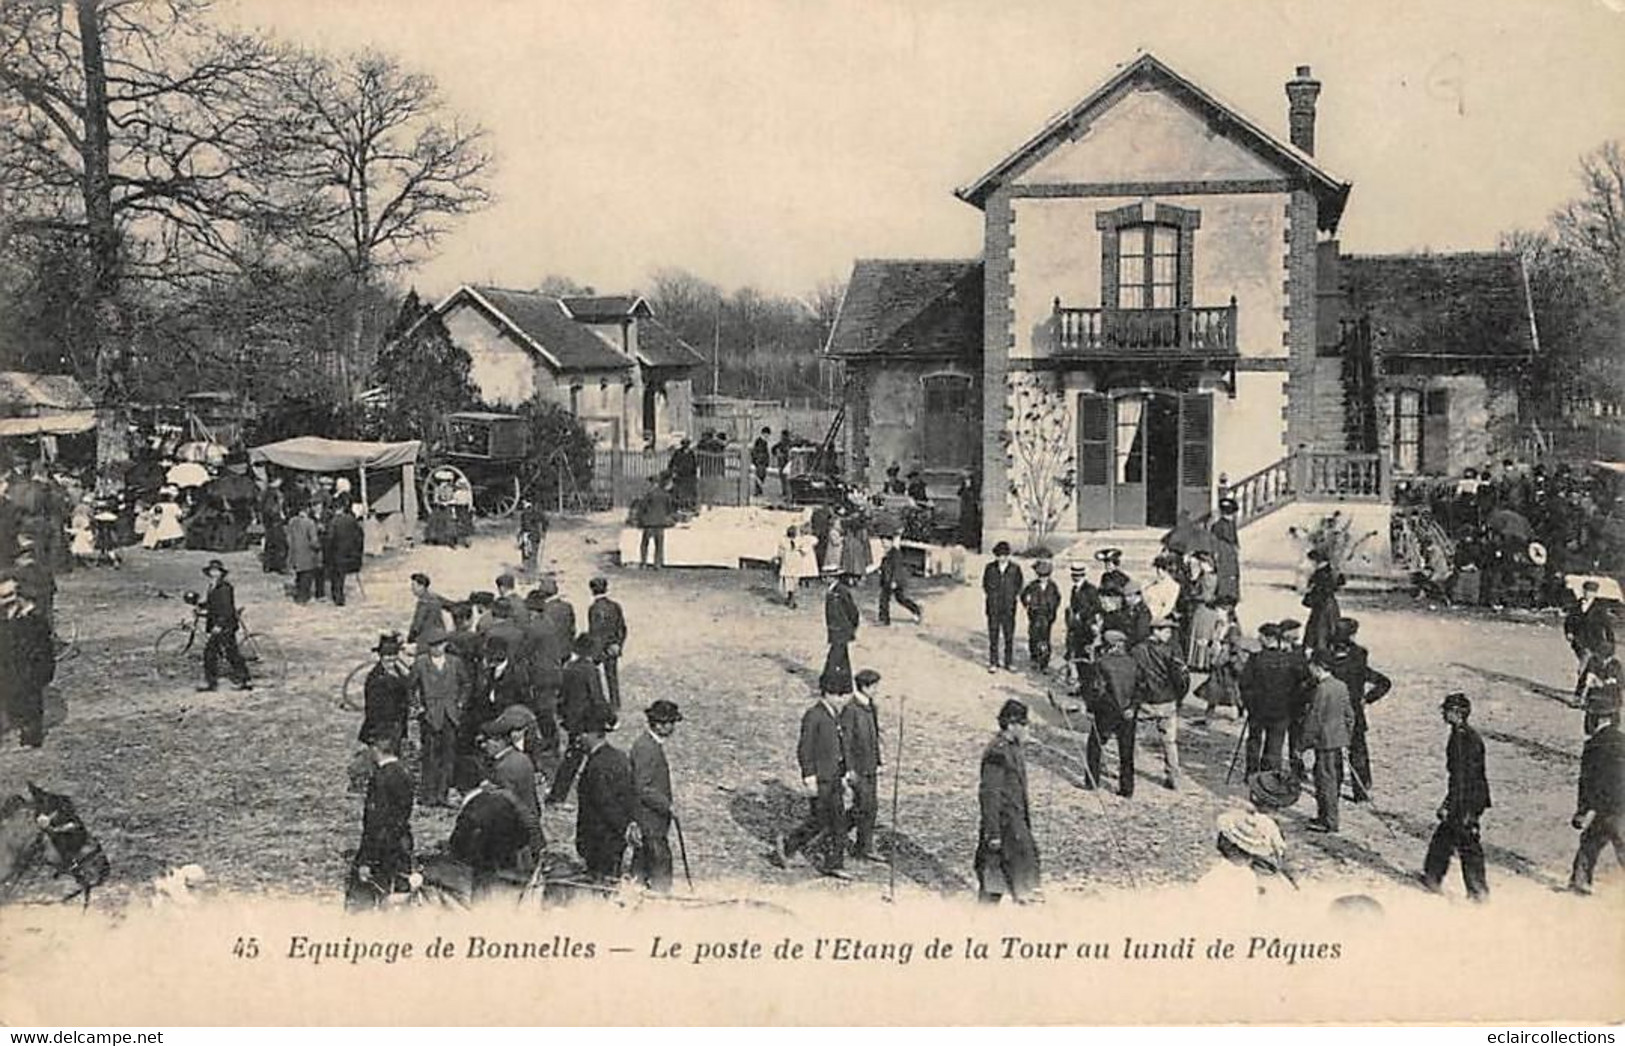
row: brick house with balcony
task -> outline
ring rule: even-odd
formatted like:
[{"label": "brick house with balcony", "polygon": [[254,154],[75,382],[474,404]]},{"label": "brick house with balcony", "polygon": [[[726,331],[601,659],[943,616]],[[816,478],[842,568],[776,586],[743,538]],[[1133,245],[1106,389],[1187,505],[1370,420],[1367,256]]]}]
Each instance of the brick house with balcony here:
[{"label": "brick house with balcony", "polygon": [[[982,262],[858,261],[827,349],[848,367],[849,459],[856,480],[874,485],[889,462],[925,462],[945,452],[931,420],[931,383],[961,372],[978,375],[958,402],[979,403],[978,456],[986,540],[1171,525],[1183,510],[1201,517],[1228,484],[1253,516],[1292,496],[1384,497],[1393,454],[1418,471],[1476,464],[1516,426],[1518,368],[1535,349],[1526,288],[1519,260],[1502,254],[1343,259],[1335,239],[1352,187],[1314,159],[1315,109],[1321,86],[1304,66],[1287,85],[1289,140],[1280,139],[1147,53],[1135,59],[956,196],[983,212]],[[983,281],[979,301],[963,287],[973,272]],[[1417,435],[1437,415],[1449,429]]]}]

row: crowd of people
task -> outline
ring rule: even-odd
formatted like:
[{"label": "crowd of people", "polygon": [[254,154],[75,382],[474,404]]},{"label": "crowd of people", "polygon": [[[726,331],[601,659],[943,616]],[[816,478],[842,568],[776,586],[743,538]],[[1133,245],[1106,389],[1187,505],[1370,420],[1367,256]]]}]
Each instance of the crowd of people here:
[{"label": "crowd of people", "polygon": [[1508,458],[1498,468],[1466,469],[1460,478],[1408,481],[1396,487],[1395,548],[1422,589],[1463,604],[1531,607],[1566,606],[1574,599],[1564,580],[1569,575],[1619,575],[1625,572],[1625,503],[1620,498],[1621,475],[1596,465],[1589,470],[1560,465],[1549,471],[1542,463],[1526,467]]}]

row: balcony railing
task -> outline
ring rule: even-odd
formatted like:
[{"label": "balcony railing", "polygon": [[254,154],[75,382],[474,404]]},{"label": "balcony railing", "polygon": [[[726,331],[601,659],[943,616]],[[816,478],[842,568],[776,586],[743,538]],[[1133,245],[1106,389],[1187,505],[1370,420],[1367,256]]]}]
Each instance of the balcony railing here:
[{"label": "balcony railing", "polygon": [[1115,357],[1163,356],[1230,357],[1237,355],[1237,302],[1233,296],[1228,306],[1167,309],[1064,308],[1057,297],[1054,302],[1055,347],[1058,354]]}]

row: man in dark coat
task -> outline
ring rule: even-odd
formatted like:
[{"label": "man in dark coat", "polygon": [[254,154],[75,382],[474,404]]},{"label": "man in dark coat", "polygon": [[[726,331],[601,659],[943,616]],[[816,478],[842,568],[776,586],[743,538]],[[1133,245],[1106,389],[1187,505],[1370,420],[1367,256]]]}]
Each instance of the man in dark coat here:
[{"label": "man in dark coat", "polygon": [[[1099,582],[1099,589],[1101,593],[1113,591],[1123,593],[1132,579],[1121,569],[1122,549],[1110,547],[1095,552],[1095,558],[1103,564]],[[1130,635],[1130,647],[1134,645],[1134,638]]]},{"label": "man in dark coat", "polygon": [[639,557],[639,566],[646,569],[650,567],[649,556],[652,545],[654,554],[653,568],[658,569],[665,567],[665,532],[673,523],[675,506],[672,494],[667,491],[664,478],[659,475],[650,478],[649,488],[638,500],[634,514],[634,521],[641,529]]},{"label": "man in dark coat", "polygon": [[[1313,686],[1307,685],[1295,696],[1293,710],[1288,733],[1289,766],[1302,782],[1310,780],[1307,765],[1303,758],[1304,747],[1302,737],[1304,720]],[[1302,640],[1302,623],[1291,617],[1277,622],[1280,649],[1301,663],[1306,678],[1309,673],[1309,654]]]},{"label": "man in dark coat", "polygon": [[44,691],[55,675],[55,658],[50,625],[34,603],[20,591],[14,578],[0,578],[0,664],[6,667],[0,671],[0,710],[7,725],[18,727],[22,746],[40,748],[45,737],[44,714]]},{"label": "man in dark coat", "polygon": [[1468,723],[1472,703],[1462,692],[1448,694],[1441,707],[1441,714],[1451,730],[1447,751],[1448,792],[1437,813],[1439,822],[1430,841],[1420,879],[1426,889],[1438,893],[1453,854],[1459,857],[1464,881],[1469,897],[1477,902],[1488,898],[1488,890],[1479,822],[1484,811],[1491,807],[1491,798],[1485,770],[1485,751],[1482,739]]},{"label": "man in dark coat", "polygon": [[788,835],[775,835],[773,862],[778,867],[785,867],[789,858],[816,839],[822,838],[824,851],[817,863],[822,874],[837,878],[850,878],[844,869],[846,831],[843,789],[847,768],[846,744],[839,722],[840,714],[831,691],[827,687],[803,715],[798,738],[797,755],[803,793],[808,801],[808,816]]},{"label": "man in dark coat", "polygon": [[1103,747],[1106,741],[1115,739],[1118,755],[1118,794],[1126,798],[1132,797],[1134,790],[1134,756],[1137,730],[1136,713],[1136,685],[1138,677],[1138,664],[1127,648],[1127,637],[1120,630],[1108,629],[1103,636],[1105,648],[1095,663],[1089,686],[1084,692],[1086,705],[1091,718],[1090,731],[1086,744],[1087,788],[1099,787],[1102,780]]},{"label": "man in dark coat", "polygon": [[1592,653],[1605,641],[1611,643],[1615,642],[1615,634],[1608,610],[1598,599],[1600,585],[1595,579],[1589,579],[1582,583],[1581,595],[1565,616],[1564,633],[1576,657],[1579,668],[1579,679],[1583,682],[1586,666]]},{"label": "man in dark coat", "polygon": [[382,634],[373,650],[378,659],[364,682],[364,712],[358,738],[363,743],[368,743],[370,738],[392,734],[401,738],[406,737],[411,703],[410,673],[399,657],[401,646],[398,634]]},{"label": "man in dark coat", "polygon": [[673,451],[670,457],[667,470],[671,476],[674,501],[678,509],[692,510],[697,507],[699,466],[697,456],[690,439],[685,436],[680,441],[679,447]]},{"label": "man in dark coat", "polygon": [[632,776],[637,798],[635,818],[641,838],[637,853],[635,871],[641,881],[651,889],[663,892],[671,890],[673,865],[669,836],[673,820],[673,792],[669,766],[664,747],[683,718],[677,704],[660,698],[645,710],[648,729],[633,742],[629,755]]},{"label": "man in dark coat", "polygon": [[452,859],[469,868],[472,873],[475,895],[479,894],[494,881],[504,878],[522,881],[527,875],[522,869],[524,853],[531,843],[531,836],[521,813],[518,800],[510,793],[494,782],[487,780],[466,797],[460,807],[447,848]]},{"label": "man in dark coat", "polygon": [[588,634],[593,640],[596,658],[602,670],[607,697],[611,708],[618,714],[621,708],[621,694],[617,669],[629,634],[623,609],[619,603],[608,595],[609,581],[601,576],[591,579],[589,583],[592,601],[588,608]]},{"label": "man in dark coat", "polygon": [[1587,737],[1596,730],[1602,721],[1621,712],[1622,698],[1622,669],[1612,640],[1602,639],[1593,650],[1582,674],[1582,687],[1579,703],[1584,710],[1583,731]]},{"label": "man in dark coat", "polygon": [[923,612],[919,604],[907,594],[908,569],[902,558],[902,552],[899,539],[894,535],[883,538],[885,549],[879,568],[879,598],[877,618],[880,624],[888,626],[891,622],[890,604],[894,601],[913,614],[917,623],[923,620]]},{"label": "man in dark coat", "polygon": [[1065,654],[1067,661],[1073,668],[1080,690],[1087,692],[1092,683],[1084,677],[1091,675],[1093,653],[1103,614],[1099,591],[1088,580],[1086,563],[1076,559],[1069,566],[1071,587],[1067,594],[1065,621]]},{"label": "man in dark coat", "polygon": [[1303,729],[1303,746],[1315,752],[1313,776],[1317,805],[1317,816],[1305,826],[1311,831],[1334,833],[1339,830],[1339,804],[1343,773],[1343,758],[1354,729],[1355,717],[1347,687],[1332,674],[1332,655],[1329,649],[1316,650],[1310,664],[1310,671],[1315,680]]},{"label": "man in dark coat", "polygon": [[375,768],[369,779],[364,803],[361,839],[354,859],[352,887],[346,901],[352,907],[382,907],[390,893],[397,892],[413,870],[414,845],[410,822],[413,805],[413,784],[399,757],[401,736],[384,727],[367,738]]},{"label": "man in dark coat", "polygon": [[264,534],[262,565],[264,572],[281,574],[286,570],[288,553],[286,505],[282,494],[280,477],[273,477],[260,496],[258,511]]},{"label": "man in dark coat", "polygon": [[989,640],[989,673],[996,672],[1001,663],[1007,671],[1013,671],[1013,635],[1019,596],[1023,588],[1023,577],[1020,568],[1011,561],[1011,547],[1007,541],[998,541],[993,548],[994,559],[985,567],[982,583]]},{"label": "man in dark coat", "polygon": [[540,611],[541,616],[559,638],[565,650],[571,649],[577,636],[577,620],[574,608],[561,594],[556,580],[550,577],[544,577],[536,588],[545,598]]},{"label": "man in dark coat", "polygon": [[1128,581],[1120,591],[1104,587],[1105,576],[1103,574],[1100,594],[1102,605],[1102,627],[1116,629],[1123,632],[1127,639],[1131,651],[1150,638],[1152,617],[1150,609],[1144,601],[1141,586],[1136,582]]},{"label": "man in dark coat", "polygon": [[1028,709],[1021,701],[1007,700],[998,714],[998,733],[985,750],[981,759],[979,793],[980,822],[975,860],[979,901],[995,904],[1007,894],[1018,904],[1034,899],[1040,884],[1040,858],[1032,831],[1023,745],[1028,734]]},{"label": "man in dark coat", "polygon": [[418,656],[411,670],[411,688],[419,714],[421,758],[420,777],[420,798],[425,805],[450,806],[459,726],[464,720],[473,683],[469,667],[447,650],[447,633],[437,628],[419,637],[419,643],[427,648],[427,652]]},{"label": "man in dark coat", "polygon": [[749,455],[755,479],[754,492],[759,495],[764,492],[766,478],[771,462],[771,448],[769,440],[772,434],[771,428],[763,427],[753,443]]},{"label": "man in dark coat", "polygon": [[1047,671],[1052,653],[1051,639],[1055,620],[1061,608],[1061,593],[1051,576],[1053,565],[1049,558],[1040,558],[1034,565],[1035,577],[1020,591],[1019,602],[1027,613],[1029,659],[1032,665],[1041,672]]},{"label": "man in dark coat", "polygon": [[1587,740],[1582,751],[1576,811],[1571,821],[1573,827],[1582,831],[1572,868],[1569,888],[1576,893],[1590,894],[1595,865],[1605,845],[1612,845],[1617,862],[1625,868],[1625,734],[1620,729],[1620,715],[1617,711],[1607,717]]},{"label": "man in dark coat", "polygon": [[576,848],[591,877],[610,883],[621,875],[623,855],[628,842],[637,843],[640,839],[636,819],[638,800],[630,763],[626,755],[608,743],[605,737],[607,722],[600,718],[587,724],[582,736],[589,754],[582,769],[578,797]]},{"label": "man in dark coat", "polygon": [[607,728],[612,729],[617,719],[604,697],[597,668],[592,660],[593,644],[590,636],[584,634],[576,638],[571,659],[563,668],[560,702],[561,724],[568,738],[564,759],[555,777],[546,800],[549,805],[563,802],[568,795],[578,773],[589,752],[590,733],[595,728],[601,733]]},{"label": "man in dark coat", "polygon": [[1246,775],[1281,769],[1284,764],[1285,746],[1301,694],[1307,690],[1311,682],[1306,663],[1293,652],[1281,649],[1279,628],[1273,622],[1259,626],[1258,634],[1262,649],[1248,660],[1241,673],[1239,681],[1240,700],[1246,716]]},{"label": "man in dark coat", "polygon": [[1179,707],[1189,687],[1189,674],[1174,638],[1175,626],[1169,618],[1153,621],[1151,637],[1132,649],[1132,654],[1137,666],[1135,692],[1141,719],[1154,723],[1160,738],[1165,770],[1164,787],[1177,791],[1181,785],[1182,773],[1178,745]]},{"label": "man in dark coat", "polygon": [[407,643],[421,643],[420,637],[426,633],[441,632],[444,628],[443,611],[446,601],[432,590],[432,580],[427,574],[415,573],[410,576],[411,591],[414,598],[414,612],[406,636]]},{"label": "man in dark coat", "polygon": [[531,706],[538,716],[543,746],[536,754],[545,753],[549,759],[557,756],[559,746],[558,723],[564,664],[571,656],[571,643],[557,631],[542,613],[546,605],[546,597],[539,587],[526,596],[526,605],[532,612],[522,631],[522,640],[516,656],[526,664],[534,694]]},{"label": "man in dark coat", "polygon": [[850,586],[852,578],[845,574],[837,574],[826,593],[825,614],[828,649],[824,666],[820,678],[820,685],[830,694],[844,695],[851,692],[852,678],[849,646],[855,639],[862,620]]},{"label": "man in dark coat", "polygon": [[207,637],[203,653],[204,682],[197,688],[201,691],[212,691],[218,688],[220,661],[224,656],[230,676],[238,690],[251,689],[247,665],[238,647],[237,636],[240,622],[232,585],[226,579],[228,570],[219,559],[211,559],[202,572],[211,579],[204,600],[204,623]]},{"label": "man in dark coat", "polygon": [[1238,503],[1230,498],[1221,498],[1218,504],[1219,518],[1210,525],[1212,555],[1217,579],[1216,600],[1230,599],[1232,606],[1239,604],[1241,597],[1239,539],[1237,525]]},{"label": "man in dark coat", "polygon": [[537,794],[534,764],[523,750],[524,737],[534,730],[534,718],[522,704],[507,706],[498,716],[480,726],[482,746],[488,765],[486,777],[512,795],[517,802],[528,836],[527,853],[520,856],[518,863],[521,869],[533,867],[545,848],[546,841],[541,819],[541,809]]},{"label": "man in dark coat", "polygon": [[1318,651],[1330,648],[1340,614],[1337,592],[1345,582],[1342,575],[1333,568],[1324,552],[1317,548],[1309,550],[1308,559],[1315,564],[1306,586],[1307,590],[1301,602],[1309,611],[1303,645],[1310,651]]},{"label": "man in dark coat", "polygon": [[1369,665],[1369,652],[1354,640],[1360,626],[1357,619],[1346,617],[1339,619],[1331,649],[1331,672],[1347,688],[1354,713],[1354,725],[1348,749],[1348,764],[1352,780],[1352,802],[1368,801],[1372,780],[1367,738],[1368,724],[1365,707],[1377,701],[1391,689],[1392,684],[1387,676]]},{"label": "man in dark coat", "polygon": [[875,700],[879,693],[880,674],[872,669],[863,669],[856,674],[854,694],[840,712],[839,726],[845,745],[848,784],[851,790],[852,800],[850,815],[851,827],[856,833],[853,856],[860,860],[881,861],[874,850],[874,837],[878,808],[878,773],[883,761],[880,728]]},{"label": "man in dark coat", "polygon": [[324,554],[324,568],[327,575],[330,597],[335,606],[345,606],[345,583],[348,575],[360,573],[363,565],[365,539],[361,524],[352,510],[335,513],[328,526]]}]

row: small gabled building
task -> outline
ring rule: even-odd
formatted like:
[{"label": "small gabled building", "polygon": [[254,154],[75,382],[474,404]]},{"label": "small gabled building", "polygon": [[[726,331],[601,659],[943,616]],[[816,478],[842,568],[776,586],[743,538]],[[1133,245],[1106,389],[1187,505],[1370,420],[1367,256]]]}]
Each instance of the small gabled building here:
[{"label": "small gabled building", "polygon": [[696,352],[657,320],[642,297],[622,296],[560,298],[538,292],[465,284],[435,307],[453,341],[471,357],[471,379],[487,406],[512,409],[536,396],[564,407],[581,420],[603,448],[634,449],[690,428],[692,421],[692,369],[703,361]]}]

